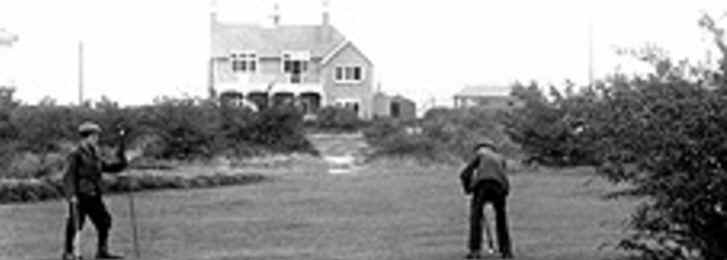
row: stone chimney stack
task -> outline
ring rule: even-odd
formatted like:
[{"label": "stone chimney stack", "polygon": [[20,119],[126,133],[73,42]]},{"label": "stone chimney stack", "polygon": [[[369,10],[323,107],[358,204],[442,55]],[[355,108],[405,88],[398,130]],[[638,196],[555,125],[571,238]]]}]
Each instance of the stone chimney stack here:
[{"label": "stone chimney stack", "polygon": [[330,5],[330,1],[328,0],[322,0],[322,14],[321,35],[321,41],[324,42],[330,42],[331,40],[332,31],[332,27],[330,23],[330,11],[329,9]]},{"label": "stone chimney stack", "polygon": [[272,23],[273,27],[276,27],[280,25],[281,16],[280,11],[279,3],[275,2],[273,12],[271,16],[272,20]]},{"label": "stone chimney stack", "polygon": [[216,26],[217,26],[218,22],[218,7],[217,0],[210,0],[209,12],[210,22],[210,27],[213,31]]},{"label": "stone chimney stack", "polygon": [[329,26],[330,24],[330,14],[329,9],[330,1],[328,0],[322,0],[322,25],[325,26]]}]

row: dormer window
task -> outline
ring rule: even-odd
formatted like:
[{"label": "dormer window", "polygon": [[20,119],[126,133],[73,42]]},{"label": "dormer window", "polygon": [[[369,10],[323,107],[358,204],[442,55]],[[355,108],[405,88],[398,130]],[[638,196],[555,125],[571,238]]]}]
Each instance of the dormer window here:
[{"label": "dormer window", "polygon": [[306,51],[287,51],[282,53],[282,69],[283,73],[289,75],[290,83],[302,83],[302,75],[307,71],[310,58],[310,53]]},{"label": "dormer window", "polygon": [[258,56],[253,52],[248,51],[246,52],[238,52],[232,53],[230,58],[233,72],[242,73],[252,73],[257,70]]},{"label": "dormer window", "polygon": [[307,60],[303,60],[295,59],[289,54],[284,54],[283,57],[283,72],[286,73],[296,73],[303,72],[307,71],[308,66],[308,62]]}]

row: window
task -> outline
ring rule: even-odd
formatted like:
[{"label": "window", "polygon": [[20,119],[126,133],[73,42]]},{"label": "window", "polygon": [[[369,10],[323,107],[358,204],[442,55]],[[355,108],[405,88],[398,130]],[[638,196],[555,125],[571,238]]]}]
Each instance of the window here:
[{"label": "window", "polygon": [[400,117],[400,104],[395,102],[392,102],[390,105],[390,116],[394,118],[396,118]]},{"label": "window", "polygon": [[343,67],[336,67],[335,74],[335,79],[338,81],[342,81],[343,79]]},{"label": "window", "polygon": [[257,66],[258,60],[256,54],[253,52],[240,52],[236,53],[232,53],[231,56],[232,71],[235,72],[245,73],[254,72],[257,70]]},{"label": "window", "polygon": [[300,52],[283,52],[282,59],[282,69],[284,74],[289,74],[290,79],[290,83],[301,83],[302,79],[302,74],[307,71],[308,67],[308,63],[310,59],[310,53],[302,51]]},{"label": "window", "polygon": [[360,82],[363,78],[363,68],[360,66],[340,66],[335,68],[334,79],[338,82],[351,83],[355,83]]},{"label": "window", "polygon": [[307,71],[308,65],[308,61],[306,60],[296,60],[289,57],[291,56],[287,54],[283,56],[283,72],[288,73],[299,73]]},{"label": "window", "polygon": [[357,115],[360,109],[360,105],[358,100],[356,100],[343,99],[335,102],[336,106],[351,110],[357,113]]}]

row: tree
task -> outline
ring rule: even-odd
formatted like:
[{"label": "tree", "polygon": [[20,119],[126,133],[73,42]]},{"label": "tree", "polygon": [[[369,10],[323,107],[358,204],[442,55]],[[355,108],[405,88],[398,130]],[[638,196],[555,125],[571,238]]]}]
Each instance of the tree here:
[{"label": "tree", "polygon": [[720,52],[721,52],[722,56],[719,61],[720,67],[721,72],[723,77],[727,71],[727,43],[725,43],[724,35],[725,33],[724,28],[717,27],[715,20],[709,15],[705,13],[699,20],[698,24],[707,31],[712,34],[714,42]]},{"label": "tree", "polygon": [[6,87],[0,86],[0,109],[7,108],[13,108],[18,106],[19,105],[19,101],[18,101],[14,98],[14,94],[16,90],[15,88],[11,87]]},{"label": "tree", "polygon": [[[630,55],[653,66],[654,72],[645,76],[629,77],[622,75],[615,75],[592,87],[573,94],[560,95],[556,90],[553,101],[541,102],[534,98],[521,110],[517,110],[511,126],[511,136],[523,146],[526,152],[554,159],[570,156],[586,156],[590,163],[598,167],[598,172],[613,182],[626,183],[629,188],[612,195],[617,196],[634,196],[643,199],[630,221],[632,230],[618,245],[623,249],[635,251],[643,259],[703,259],[708,260],[727,259],[727,188],[727,120],[727,83],[724,79],[726,52],[721,28],[717,27],[707,15],[699,24],[715,36],[715,42],[722,51],[720,68],[699,67],[686,61],[674,62],[663,49],[653,46],[626,52]],[[572,132],[574,125],[585,130]],[[568,164],[572,161],[561,161]]]}]

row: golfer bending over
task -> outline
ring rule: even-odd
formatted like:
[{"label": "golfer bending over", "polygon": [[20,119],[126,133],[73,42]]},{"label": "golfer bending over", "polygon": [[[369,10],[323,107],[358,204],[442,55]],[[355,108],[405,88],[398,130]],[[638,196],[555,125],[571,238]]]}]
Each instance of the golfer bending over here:
[{"label": "golfer bending over", "polygon": [[509,182],[505,172],[506,164],[501,155],[497,153],[495,145],[489,140],[483,140],[475,146],[476,156],[461,173],[460,176],[465,194],[472,194],[470,214],[469,252],[466,257],[468,259],[476,259],[481,257],[483,211],[485,203],[492,202],[495,213],[497,238],[499,250],[503,258],[513,258],[510,238],[507,224],[506,207],[506,198],[509,192]]}]

